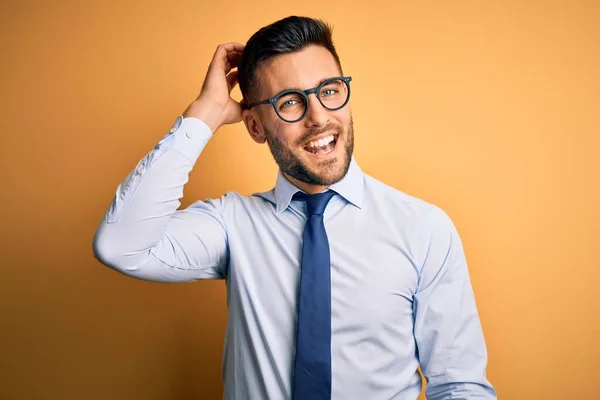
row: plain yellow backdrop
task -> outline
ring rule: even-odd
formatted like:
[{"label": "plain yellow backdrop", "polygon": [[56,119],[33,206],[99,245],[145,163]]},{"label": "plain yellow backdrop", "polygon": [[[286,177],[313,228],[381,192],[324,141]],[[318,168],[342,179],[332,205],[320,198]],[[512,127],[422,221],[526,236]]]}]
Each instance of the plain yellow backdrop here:
[{"label": "plain yellow backdrop", "polygon": [[[60,0],[2,2],[0,14],[0,108],[2,203],[0,306],[0,399],[101,399],[105,400],[218,399],[221,394],[221,354],[226,321],[225,286],[221,280],[169,285],[139,281],[114,272],[93,259],[92,238],[120,182],[170,127],[177,115],[197,96],[216,45],[229,41],[245,42],[258,28],[292,14],[320,17],[334,25],[334,37],[346,74],[353,76],[351,101],[356,133],[355,156],[365,172],[409,194],[439,205],[452,217],[462,236],[489,352],[488,376],[502,399],[599,399],[596,385],[600,380],[599,212],[600,138],[600,1],[423,2],[360,1],[135,1],[89,2]],[[232,190],[247,194],[272,188],[277,168],[266,146],[255,145],[241,124],[221,128],[205,149],[186,184],[182,206]]]}]

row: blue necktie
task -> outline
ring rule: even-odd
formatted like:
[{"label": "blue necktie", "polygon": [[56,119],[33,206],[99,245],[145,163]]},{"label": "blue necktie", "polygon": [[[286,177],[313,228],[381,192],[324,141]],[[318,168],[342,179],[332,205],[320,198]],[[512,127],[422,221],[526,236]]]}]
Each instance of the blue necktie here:
[{"label": "blue necktie", "polygon": [[293,400],[331,400],[331,303],[330,258],[329,245],[323,221],[323,214],[327,204],[334,194],[331,190],[327,192],[311,195],[299,192],[294,195],[295,199],[305,200],[307,205],[307,221],[304,229],[302,250],[300,284],[298,302],[298,317],[296,351],[293,386]]}]

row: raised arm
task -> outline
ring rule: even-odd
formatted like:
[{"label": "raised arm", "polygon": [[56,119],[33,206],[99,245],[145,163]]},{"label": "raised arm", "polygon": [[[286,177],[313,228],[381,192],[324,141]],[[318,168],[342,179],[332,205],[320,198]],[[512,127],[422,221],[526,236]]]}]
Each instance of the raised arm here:
[{"label": "raised arm", "polygon": [[195,163],[207,143],[219,126],[241,121],[241,106],[229,96],[237,81],[237,71],[230,71],[237,66],[244,46],[238,43],[227,43],[218,47],[211,62],[200,95],[176,121],[172,128],[152,150],[147,153],[120,185],[94,237],[93,244],[94,255],[102,263],[124,274],[141,279],[162,282],[183,282],[201,279],[221,278],[225,276],[228,254],[226,227],[221,217],[222,210],[227,204],[227,195],[215,200],[197,201],[184,210],[178,210],[184,186]]}]

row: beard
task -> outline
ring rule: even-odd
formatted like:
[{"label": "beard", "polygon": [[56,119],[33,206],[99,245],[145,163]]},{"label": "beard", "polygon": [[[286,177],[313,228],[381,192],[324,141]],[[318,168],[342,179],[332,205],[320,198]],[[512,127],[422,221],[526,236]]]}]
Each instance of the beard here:
[{"label": "beard", "polygon": [[350,122],[347,131],[347,135],[343,136],[343,128],[329,125],[324,128],[317,130],[311,130],[307,132],[297,141],[298,145],[305,143],[311,138],[325,132],[334,132],[338,135],[336,145],[345,145],[341,153],[338,157],[324,161],[319,164],[319,169],[325,169],[325,171],[313,171],[291,150],[279,136],[265,128],[265,134],[269,148],[275,160],[282,172],[298,180],[309,184],[323,186],[329,186],[341,180],[346,174],[350,165],[353,152],[354,142],[353,123],[352,116],[350,116]]}]

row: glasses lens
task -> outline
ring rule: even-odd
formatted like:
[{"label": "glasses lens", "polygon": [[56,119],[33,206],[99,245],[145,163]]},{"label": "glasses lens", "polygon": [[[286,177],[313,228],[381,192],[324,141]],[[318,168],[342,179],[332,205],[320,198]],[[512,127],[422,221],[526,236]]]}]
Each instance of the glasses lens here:
[{"label": "glasses lens", "polygon": [[304,114],[306,107],[306,101],[305,97],[301,94],[296,92],[291,92],[282,96],[277,100],[276,104],[276,108],[279,115],[283,120],[290,121],[294,121],[300,118]]},{"label": "glasses lens", "polygon": [[341,79],[337,79],[329,82],[322,86],[319,95],[321,102],[325,108],[332,110],[338,109],[343,106],[346,101],[348,97],[349,92],[347,84]]},{"label": "glasses lens", "polygon": [[[278,98],[275,107],[280,118],[288,122],[294,122],[299,120],[305,113],[307,106],[306,102],[307,100],[303,93],[295,91],[291,91]],[[335,79],[328,82],[321,87],[318,96],[322,105],[327,109],[332,110],[337,110],[345,105],[349,96],[349,89],[347,83],[341,79]]]}]

